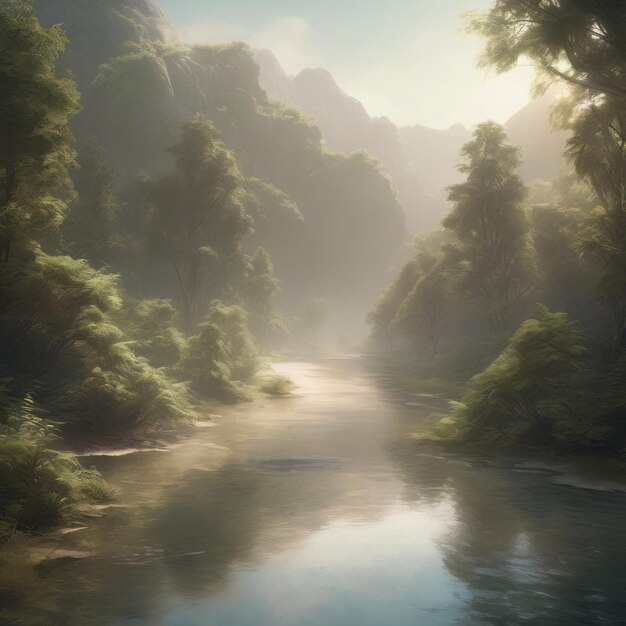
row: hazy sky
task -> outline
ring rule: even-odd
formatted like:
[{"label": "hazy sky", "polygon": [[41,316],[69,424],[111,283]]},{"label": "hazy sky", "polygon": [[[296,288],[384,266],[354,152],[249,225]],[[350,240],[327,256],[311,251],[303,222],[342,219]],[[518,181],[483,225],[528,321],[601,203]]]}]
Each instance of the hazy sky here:
[{"label": "hazy sky", "polygon": [[290,0],[158,0],[185,40],[193,43],[244,40],[253,46],[272,49],[288,73],[296,73],[304,67],[324,67],[331,71],[343,89],[363,102],[371,115],[386,115],[398,124],[421,124],[441,128],[460,122],[468,126],[487,119],[504,122],[527,102],[532,70],[526,66],[498,78],[475,67],[475,60],[481,46],[480,39],[464,34],[461,15],[464,11],[485,9],[491,5],[491,0]]}]

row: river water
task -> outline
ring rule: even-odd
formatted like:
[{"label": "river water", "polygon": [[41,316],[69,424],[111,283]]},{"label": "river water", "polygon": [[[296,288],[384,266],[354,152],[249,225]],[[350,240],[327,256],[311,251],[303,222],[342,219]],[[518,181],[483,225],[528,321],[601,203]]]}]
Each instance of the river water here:
[{"label": "river water", "polygon": [[15,623],[72,625],[255,626],[386,626],[502,624],[626,624],[626,495],[556,485],[550,472],[505,461],[450,453],[418,442],[416,435],[428,428],[432,414],[445,409],[445,398],[396,392],[389,383],[368,372],[356,358],[285,364],[276,366],[298,384],[297,396],[225,408],[213,423],[201,423],[192,436],[167,450],[84,459],[98,467],[119,491],[115,504],[85,529],[60,538],[55,548],[81,557],[47,561],[31,584],[32,602]]}]

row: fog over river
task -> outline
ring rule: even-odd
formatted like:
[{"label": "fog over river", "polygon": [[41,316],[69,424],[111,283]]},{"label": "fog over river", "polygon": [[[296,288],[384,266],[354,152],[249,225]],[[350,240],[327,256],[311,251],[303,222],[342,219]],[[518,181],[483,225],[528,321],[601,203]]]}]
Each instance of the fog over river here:
[{"label": "fog over river", "polygon": [[118,490],[115,503],[83,530],[62,536],[54,549],[84,558],[50,560],[34,594],[38,600],[22,618],[33,623],[192,626],[405,626],[419,624],[617,624],[626,616],[626,534],[626,495],[561,485],[557,474],[531,465],[450,452],[417,442],[417,434],[427,430],[432,414],[446,409],[446,398],[396,392],[391,383],[368,371],[357,358],[279,364],[275,369],[292,377],[298,386],[296,396],[229,407],[194,429],[192,436],[165,450],[83,459],[86,464],[95,464]]}]

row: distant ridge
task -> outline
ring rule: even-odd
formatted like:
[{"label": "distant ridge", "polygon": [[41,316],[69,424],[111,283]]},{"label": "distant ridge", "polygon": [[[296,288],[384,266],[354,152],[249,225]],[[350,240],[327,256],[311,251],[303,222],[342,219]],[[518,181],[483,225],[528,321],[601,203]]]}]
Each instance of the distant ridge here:
[{"label": "distant ridge", "polygon": [[[297,107],[316,121],[327,144],[336,149],[346,151],[364,149],[380,160],[394,180],[407,211],[409,229],[414,231],[435,227],[447,211],[446,187],[460,181],[461,177],[456,168],[461,147],[469,140],[472,132],[459,123],[446,130],[433,129],[420,125],[397,127],[387,118],[371,118],[362,103],[342,90],[330,73],[323,68],[305,69],[295,76],[288,76],[270,50],[257,50],[254,55],[260,67],[260,83],[271,96]],[[549,179],[556,177],[563,167],[562,155],[567,137],[565,132],[552,130],[549,121],[550,110],[556,95],[550,91],[543,96],[532,101],[513,116],[505,125],[513,144],[520,145],[524,151],[524,162],[520,172],[527,182],[540,178]]]}]

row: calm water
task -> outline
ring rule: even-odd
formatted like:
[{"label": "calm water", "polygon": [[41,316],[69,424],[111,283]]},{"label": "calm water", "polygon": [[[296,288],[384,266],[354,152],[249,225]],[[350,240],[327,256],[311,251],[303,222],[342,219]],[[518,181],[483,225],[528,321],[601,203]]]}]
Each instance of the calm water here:
[{"label": "calm water", "polygon": [[500,624],[626,624],[626,495],[596,492],[553,484],[550,473],[516,469],[513,464],[451,454],[415,443],[410,436],[424,428],[430,414],[445,407],[444,399],[397,393],[363,369],[357,360],[279,364],[299,385],[297,397],[226,409],[212,427],[202,423],[193,436],[168,452],[143,452],[124,456],[90,459],[120,491],[116,505],[87,529],[64,537],[57,547],[90,554],[82,560],[59,560],[40,569],[40,577],[31,584],[32,606],[17,618],[27,623],[59,625],[270,626],[387,626]]}]

